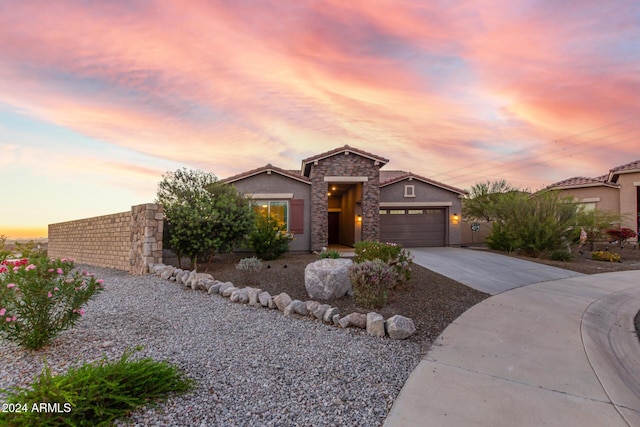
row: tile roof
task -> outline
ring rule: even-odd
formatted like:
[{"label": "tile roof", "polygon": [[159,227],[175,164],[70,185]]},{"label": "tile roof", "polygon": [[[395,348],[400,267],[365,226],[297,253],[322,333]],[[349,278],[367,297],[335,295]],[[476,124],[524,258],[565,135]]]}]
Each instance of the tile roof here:
[{"label": "tile roof", "polygon": [[632,170],[640,170],[640,160],[637,160],[620,166],[618,166],[610,170],[610,172],[616,172]]},{"label": "tile roof", "polygon": [[295,171],[287,170],[274,166],[268,163],[267,165],[235,175],[221,180],[223,182],[229,183],[237,181],[255,175],[268,171],[272,171],[291,178],[302,181],[306,183],[310,183],[309,179],[301,175],[299,171]]},{"label": "tile roof", "polygon": [[465,195],[468,193],[466,191],[419,175],[417,175],[411,172],[402,171],[396,170],[398,171],[380,171],[380,187],[387,185],[407,179],[411,178],[457,193],[461,195]]},{"label": "tile roof", "polygon": [[547,189],[561,188],[574,187],[581,187],[600,186],[602,185],[615,187],[618,185],[608,182],[607,181],[608,174],[594,178],[582,177],[574,177],[563,180],[552,184],[547,187]]}]

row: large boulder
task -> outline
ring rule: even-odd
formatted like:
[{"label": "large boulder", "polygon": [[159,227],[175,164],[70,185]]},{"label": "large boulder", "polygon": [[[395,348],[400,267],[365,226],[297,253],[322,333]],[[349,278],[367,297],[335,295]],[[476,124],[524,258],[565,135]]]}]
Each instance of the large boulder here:
[{"label": "large boulder", "polygon": [[349,276],[349,269],[353,263],[351,259],[335,259],[327,258],[308,264],[305,269],[305,287],[309,296],[314,299],[324,300],[342,297],[350,292],[352,288]]},{"label": "large boulder", "polygon": [[381,314],[373,312],[369,312],[366,317],[366,330],[369,335],[384,337],[385,335],[385,322],[384,318]]}]

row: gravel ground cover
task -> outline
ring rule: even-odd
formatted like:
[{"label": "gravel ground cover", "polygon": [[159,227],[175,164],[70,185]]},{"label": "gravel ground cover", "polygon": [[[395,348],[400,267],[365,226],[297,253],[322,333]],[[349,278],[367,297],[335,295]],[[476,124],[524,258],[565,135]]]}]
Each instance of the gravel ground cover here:
[{"label": "gravel ground cover", "polygon": [[337,328],[314,321],[285,317],[277,310],[260,309],[234,303],[224,298],[199,291],[190,291],[152,275],[132,276],[117,270],[80,266],[89,269],[105,280],[105,291],[88,304],[85,315],[74,329],[63,332],[49,347],[37,352],[27,352],[8,342],[0,341],[0,383],[3,388],[26,385],[41,371],[45,358],[53,372],[60,373],[82,362],[119,358],[125,349],[144,346],[138,355],[171,362],[183,369],[197,382],[196,389],[188,394],[173,397],[158,406],[133,413],[122,425],[151,426],[333,426],[337,425],[362,426],[381,425],[405,381],[422,356],[423,348],[418,340],[397,341],[369,336],[359,330]]},{"label": "gravel ground cover", "polygon": [[[412,318],[418,331],[407,340],[420,345],[423,353],[427,351],[429,347],[448,325],[466,310],[486,298],[487,294],[477,291],[446,277],[413,264],[411,280],[390,291],[388,304],[379,309],[367,309],[356,305],[353,298],[349,297],[330,299],[326,303],[339,308],[341,317],[353,312],[367,313],[373,310],[383,315],[386,319],[397,314]],[[273,296],[285,291],[294,299],[305,301],[310,299],[304,285],[304,269],[310,263],[320,259],[318,255],[311,254],[291,253],[279,259],[272,261],[264,261],[262,269],[259,274],[260,283],[254,286],[267,291]],[[208,271],[215,278],[222,281],[230,281],[239,287],[251,285],[243,282],[248,278],[235,268],[236,263],[248,254],[235,254],[216,257]]]}]

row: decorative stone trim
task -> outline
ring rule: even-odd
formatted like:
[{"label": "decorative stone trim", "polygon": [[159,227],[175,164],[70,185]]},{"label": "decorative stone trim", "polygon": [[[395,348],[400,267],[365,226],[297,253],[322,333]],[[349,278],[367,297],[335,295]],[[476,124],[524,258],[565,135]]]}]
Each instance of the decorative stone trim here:
[{"label": "decorative stone trim", "polygon": [[198,290],[205,291],[212,295],[217,294],[230,299],[233,302],[249,305],[258,308],[277,309],[288,317],[294,316],[309,317],[334,326],[343,328],[352,327],[365,330],[369,335],[383,337],[387,336],[392,339],[405,339],[414,334],[416,330],[412,319],[398,315],[393,316],[385,321],[382,315],[372,312],[367,314],[351,313],[341,318],[338,308],[315,301],[308,301],[292,300],[288,294],[282,293],[274,297],[258,288],[247,287],[243,288],[237,288],[230,282],[223,282],[216,280],[209,274],[185,270],[162,264],[155,264],[150,269],[150,273],[154,274],[164,280],[168,280],[183,286],[184,289]]}]

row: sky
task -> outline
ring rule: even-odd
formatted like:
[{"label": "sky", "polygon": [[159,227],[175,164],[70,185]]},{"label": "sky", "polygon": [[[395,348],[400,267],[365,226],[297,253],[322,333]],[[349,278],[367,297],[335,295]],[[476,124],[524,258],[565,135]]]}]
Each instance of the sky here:
[{"label": "sky", "polygon": [[47,224],[129,210],[132,205],[153,202],[163,174],[183,167],[204,170],[223,178],[270,163],[285,169],[300,169],[302,159],[348,144],[391,160],[383,170],[406,170],[465,190],[477,183],[501,178],[520,188],[537,189],[573,176],[599,177],[615,166],[640,159],[640,3],[636,0],[430,0],[277,1],[273,0],[146,0],[22,1],[0,0],[0,179],[4,185],[0,202],[0,233],[13,238],[46,237]]}]

